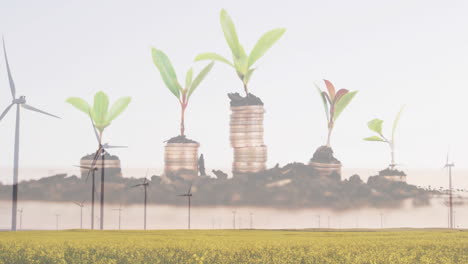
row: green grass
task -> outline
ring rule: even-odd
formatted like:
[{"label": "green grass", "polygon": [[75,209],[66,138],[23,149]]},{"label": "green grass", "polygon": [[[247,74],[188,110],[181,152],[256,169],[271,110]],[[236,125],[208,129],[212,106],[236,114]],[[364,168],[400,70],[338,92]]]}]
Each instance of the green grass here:
[{"label": "green grass", "polygon": [[78,230],[62,231],[42,231],[0,232],[0,263],[16,264],[27,263],[173,263],[468,263],[468,231],[429,230],[421,230],[361,230],[331,231],[327,232],[308,230],[195,230],[191,231],[179,230],[143,231],[82,231]]}]

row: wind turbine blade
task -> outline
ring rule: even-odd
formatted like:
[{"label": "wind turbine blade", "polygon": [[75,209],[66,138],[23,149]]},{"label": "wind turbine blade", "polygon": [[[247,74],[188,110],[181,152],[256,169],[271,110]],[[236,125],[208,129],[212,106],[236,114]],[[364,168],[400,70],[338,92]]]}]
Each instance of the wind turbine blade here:
[{"label": "wind turbine blade", "polygon": [[86,176],[86,182],[88,178],[89,178],[90,174],[94,169],[96,165],[97,160],[99,156],[102,151],[102,149],[100,146],[98,150],[97,150],[92,162],[91,166],[92,170],[91,168],[88,172],[87,178]]},{"label": "wind turbine blade", "polygon": [[83,169],[91,170],[94,168],[91,167],[78,165],[74,165],[74,167],[82,168]]},{"label": "wind turbine blade", "polygon": [[54,117],[59,119],[61,118],[57,116],[46,112],[31,106],[26,104],[22,104],[21,106],[26,109],[29,110],[33,111]]},{"label": "wind turbine blade", "polygon": [[5,117],[3,116],[7,116],[6,115],[14,104],[13,103],[11,104],[4,110],[0,116],[0,121]]},{"label": "wind turbine blade", "polygon": [[4,37],[3,40],[3,47],[6,64],[8,76],[10,87],[11,92],[13,100],[14,99],[16,99],[16,90],[9,65],[5,44]]},{"label": "wind turbine blade", "polygon": [[134,185],[129,188],[132,188],[142,186],[142,184],[136,184],[138,185]]},{"label": "wind turbine blade", "polygon": [[192,181],[190,184],[189,190],[188,188],[188,193],[186,194],[191,194],[192,185]]},{"label": "wind turbine blade", "polygon": [[102,146],[106,149],[119,148],[129,148],[126,146],[115,146],[106,144]]}]

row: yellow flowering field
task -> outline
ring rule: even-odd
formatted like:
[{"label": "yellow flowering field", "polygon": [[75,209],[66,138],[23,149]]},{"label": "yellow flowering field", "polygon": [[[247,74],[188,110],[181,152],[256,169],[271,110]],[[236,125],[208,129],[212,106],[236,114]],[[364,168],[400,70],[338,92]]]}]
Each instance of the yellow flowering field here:
[{"label": "yellow flowering field", "polygon": [[190,231],[178,230],[142,231],[93,231],[71,230],[69,231],[48,231],[0,232],[0,263],[10,264],[33,263],[61,263],[65,264],[74,263],[119,263],[284,263],[376,263],[468,263],[468,231],[426,230],[340,231],[326,232],[322,231],[270,230],[194,230]]}]

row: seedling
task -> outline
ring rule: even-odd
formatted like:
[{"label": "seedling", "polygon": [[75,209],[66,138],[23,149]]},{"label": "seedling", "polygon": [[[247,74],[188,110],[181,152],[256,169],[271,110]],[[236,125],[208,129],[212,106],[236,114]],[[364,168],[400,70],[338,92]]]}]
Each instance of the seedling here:
[{"label": "seedling", "polygon": [[336,121],[343,111],[348,105],[354,97],[358,91],[351,91],[351,92],[346,89],[341,89],[337,91],[331,82],[327,80],[324,80],[327,90],[323,92],[317,84],[316,86],[320,95],[322,99],[327,119],[328,128],[328,132],[326,146],[330,148],[331,135]]},{"label": "seedling", "polygon": [[69,97],[66,101],[79,110],[83,112],[90,117],[95,127],[98,131],[98,139],[100,146],[102,142],[102,136],[105,128],[109,126],[113,120],[114,120],[126,109],[128,105],[131,101],[131,97],[123,97],[119,99],[114,103],[109,110],[109,100],[108,95],[101,91],[95,94],[92,108],[84,99],[76,97]]},{"label": "seedling", "polygon": [[368,126],[370,130],[376,133],[378,135],[371,136],[363,139],[367,141],[379,142],[383,142],[387,144],[389,146],[390,150],[391,162],[389,166],[392,170],[396,167],[395,158],[395,133],[402,113],[404,109],[404,107],[402,107],[398,113],[393,123],[391,138],[390,139],[384,136],[382,131],[383,123],[384,121],[380,119],[374,119],[368,122]]},{"label": "seedling", "polygon": [[180,85],[173,67],[169,59],[166,54],[156,48],[152,48],[152,55],[154,63],[158,69],[165,84],[170,91],[178,100],[180,104],[181,108],[181,112],[180,135],[185,137],[185,111],[188,105],[190,97],[212,68],[215,62],[212,62],[203,68],[199,74],[193,79],[193,69],[191,68],[187,71],[185,82],[185,89]]},{"label": "seedling", "polygon": [[232,53],[233,58],[232,62],[217,53],[203,53],[196,56],[195,61],[210,60],[218,61],[226,64],[234,68],[238,76],[242,81],[245,93],[248,95],[248,84],[252,74],[255,70],[253,66],[272,46],[285,33],[286,29],[282,28],[274,29],[266,33],[259,39],[248,56],[239,41],[233,21],[227,12],[223,9],[220,14],[220,21],[226,41]]}]

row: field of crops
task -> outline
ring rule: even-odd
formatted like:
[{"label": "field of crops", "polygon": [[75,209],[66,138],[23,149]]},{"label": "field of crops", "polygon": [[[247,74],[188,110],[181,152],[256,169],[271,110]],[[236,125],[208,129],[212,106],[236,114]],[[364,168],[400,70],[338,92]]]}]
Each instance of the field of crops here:
[{"label": "field of crops", "polygon": [[236,230],[176,231],[73,231],[44,231],[0,232],[0,263],[10,264],[33,263],[143,263],[348,263],[468,263],[468,232],[460,231],[428,230],[342,232],[288,231]]}]

